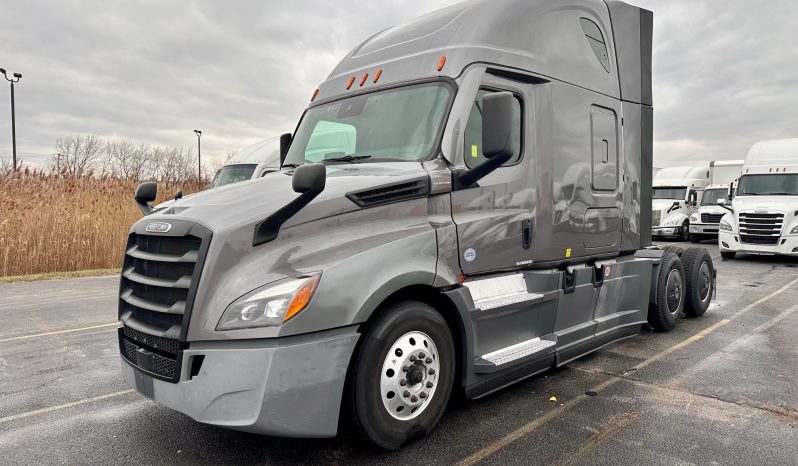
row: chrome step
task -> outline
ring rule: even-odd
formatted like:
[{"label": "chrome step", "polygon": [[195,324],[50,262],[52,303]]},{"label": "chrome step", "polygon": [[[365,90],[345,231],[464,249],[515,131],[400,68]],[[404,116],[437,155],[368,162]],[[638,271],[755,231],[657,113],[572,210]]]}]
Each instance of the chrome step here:
[{"label": "chrome step", "polygon": [[502,295],[475,300],[474,303],[476,308],[482,310],[488,310],[510,305],[542,298],[544,295],[539,293],[521,292],[515,292]]},{"label": "chrome step", "polygon": [[545,350],[555,345],[557,341],[542,339],[538,337],[483,355],[481,358],[498,366],[508,363]]}]

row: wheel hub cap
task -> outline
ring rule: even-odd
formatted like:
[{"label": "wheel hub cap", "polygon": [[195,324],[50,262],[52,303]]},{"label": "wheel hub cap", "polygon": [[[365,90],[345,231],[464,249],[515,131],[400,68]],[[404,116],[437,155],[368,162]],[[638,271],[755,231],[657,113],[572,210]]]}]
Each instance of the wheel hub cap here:
[{"label": "wheel hub cap", "polygon": [[386,410],[394,418],[400,420],[409,420],[415,418],[426,408],[433,396],[437,387],[440,367],[438,350],[432,339],[426,333],[414,331],[407,333],[394,342],[385,358],[380,379],[381,399]]}]

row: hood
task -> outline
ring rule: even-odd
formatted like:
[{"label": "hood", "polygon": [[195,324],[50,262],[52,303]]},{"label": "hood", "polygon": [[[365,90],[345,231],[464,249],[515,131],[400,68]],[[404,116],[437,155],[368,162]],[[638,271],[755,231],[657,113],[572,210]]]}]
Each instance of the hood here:
[{"label": "hood", "polygon": [[679,202],[683,206],[685,201],[673,199],[656,199],[652,201],[652,210],[666,210],[672,206],[675,202]]},{"label": "hood", "polygon": [[[235,229],[264,219],[300,195],[292,190],[292,171],[286,170],[268,174],[263,177],[197,193],[173,202],[169,206],[143,218],[140,222],[165,221],[176,219],[195,222],[213,231]],[[393,162],[387,163],[338,164],[327,166],[326,186],[323,192],[285,224],[296,224],[360,209],[357,205],[346,197],[347,193],[413,180],[428,176],[419,162]]]},{"label": "hood", "polygon": [[732,202],[733,207],[735,211],[762,211],[784,213],[792,213],[798,210],[798,196],[736,196]]}]

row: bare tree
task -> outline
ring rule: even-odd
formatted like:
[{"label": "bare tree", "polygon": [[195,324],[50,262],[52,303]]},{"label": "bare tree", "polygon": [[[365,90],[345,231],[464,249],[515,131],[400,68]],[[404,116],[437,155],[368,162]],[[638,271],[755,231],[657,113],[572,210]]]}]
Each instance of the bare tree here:
[{"label": "bare tree", "polygon": [[79,176],[86,176],[91,174],[102,154],[103,150],[103,143],[99,136],[91,134],[87,135],[76,135],[60,138],[56,142],[56,153],[54,157],[56,165],[60,172],[70,175]]}]

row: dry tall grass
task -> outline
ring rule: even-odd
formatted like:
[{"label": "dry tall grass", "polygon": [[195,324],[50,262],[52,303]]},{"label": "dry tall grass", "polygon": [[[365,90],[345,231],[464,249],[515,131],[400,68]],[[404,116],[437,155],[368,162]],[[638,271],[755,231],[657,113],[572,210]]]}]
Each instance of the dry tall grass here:
[{"label": "dry tall grass", "polygon": [[[44,173],[27,171],[0,174],[0,277],[38,273],[120,267],[127,233],[130,226],[142,216],[132,199],[137,182],[112,178],[74,177],[58,178]],[[196,190],[196,186],[172,186],[159,185],[159,202],[169,198],[181,187],[185,195]]]}]

